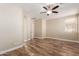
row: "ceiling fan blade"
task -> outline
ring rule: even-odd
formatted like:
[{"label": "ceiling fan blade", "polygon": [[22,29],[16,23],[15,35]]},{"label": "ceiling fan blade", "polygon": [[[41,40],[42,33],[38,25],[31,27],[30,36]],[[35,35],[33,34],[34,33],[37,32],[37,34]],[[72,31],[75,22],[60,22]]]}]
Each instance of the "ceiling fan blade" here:
[{"label": "ceiling fan blade", "polygon": [[42,7],[46,10],[48,9],[46,7]]},{"label": "ceiling fan blade", "polygon": [[51,9],[53,10],[59,7],[58,5],[53,8]]},{"label": "ceiling fan blade", "polygon": [[56,11],[52,11],[52,13],[59,13]]},{"label": "ceiling fan blade", "polygon": [[40,14],[45,13],[47,12],[40,12]]}]

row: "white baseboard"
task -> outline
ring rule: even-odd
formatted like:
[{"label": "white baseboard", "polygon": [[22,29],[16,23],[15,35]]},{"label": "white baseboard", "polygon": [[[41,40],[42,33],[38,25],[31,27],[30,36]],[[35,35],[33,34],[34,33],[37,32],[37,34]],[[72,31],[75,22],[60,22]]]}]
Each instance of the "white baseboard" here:
[{"label": "white baseboard", "polygon": [[24,42],[26,42],[34,38],[29,38],[31,39],[26,39],[28,40],[24,39]]},{"label": "white baseboard", "polygon": [[35,37],[33,38],[43,39],[46,37]]},{"label": "white baseboard", "polygon": [[49,37],[45,37],[48,38],[59,40],[65,41],[74,42],[79,43],[79,41],[77,41],[66,39],[57,38]]},{"label": "white baseboard", "polygon": [[79,43],[79,41],[77,41],[66,39],[57,38],[49,37],[42,37],[44,38],[40,37],[34,37],[37,38],[42,39],[46,38],[50,38],[53,39],[65,41],[74,42]]},{"label": "white baseboard", "polygon": [[15,50],[24,46],[24,44],[20,45],[16,47],[3,51],[0,51],[0,54],[2,54]]}]

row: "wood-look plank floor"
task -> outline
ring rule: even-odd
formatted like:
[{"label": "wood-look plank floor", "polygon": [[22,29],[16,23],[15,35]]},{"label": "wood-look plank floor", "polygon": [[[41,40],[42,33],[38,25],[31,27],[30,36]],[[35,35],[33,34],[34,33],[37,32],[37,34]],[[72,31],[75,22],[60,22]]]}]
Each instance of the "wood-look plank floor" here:
[{"label": "wood-look plank floor", "polygon": [[72,42],[64,41],[53,39],[45,38],[47,39],[38,39],[37,38],[27,41],[25,46],[16,50],[9,52],[6,53],[1,55],[2,56],[79,56],[79,43]]}]

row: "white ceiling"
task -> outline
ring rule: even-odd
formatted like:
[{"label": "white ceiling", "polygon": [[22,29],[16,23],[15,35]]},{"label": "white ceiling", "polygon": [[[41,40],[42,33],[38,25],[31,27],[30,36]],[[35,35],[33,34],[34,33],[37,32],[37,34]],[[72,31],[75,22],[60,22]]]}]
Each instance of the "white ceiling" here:
[{"label": "white ceiling", "polygon": [[0,4],[1,5],[12,5],[20,7],[23,9],[25,14],[28,15],[28,13],[31,17],[35,18],[33,17],[39,18],[43,17],[54,18],[61,17],[71,14],[77,13],[79,8],[79,3],[65,3],[61,4],[59,8],[56,10],[60,12],[57,14],[51,14],[50,16],[46,16],[46,14],[40,14],[40,11],[43,10],[44,12],[44,9],[42,7],[46,5],[46,3],[8,3],[10,4],[7,3],[5,4]]}]

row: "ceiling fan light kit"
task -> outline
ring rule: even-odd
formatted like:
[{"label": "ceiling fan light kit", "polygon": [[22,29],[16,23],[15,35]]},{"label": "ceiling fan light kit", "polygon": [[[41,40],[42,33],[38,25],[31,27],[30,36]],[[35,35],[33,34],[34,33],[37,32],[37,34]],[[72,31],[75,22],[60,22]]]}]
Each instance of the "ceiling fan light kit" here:
[{"label": "ceiling fan light kit", "polygon": [[44,13],[48,14],[46,15],[48,16],[53,13],[57,13],[59,12],[54,10],[60,7],[58,6],[60,5],[53,6],[53,4],[50,4],[42,7],[47,11],[41,12],[40,13],[40,14]]},{"label": "ceiling fan light kit", "polygon": [[47,14],[51,14],[52,12],[53,11],[49,10],[48,9]]}]

